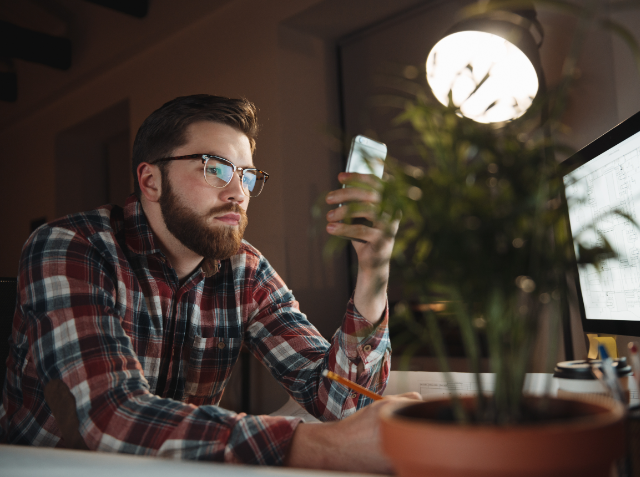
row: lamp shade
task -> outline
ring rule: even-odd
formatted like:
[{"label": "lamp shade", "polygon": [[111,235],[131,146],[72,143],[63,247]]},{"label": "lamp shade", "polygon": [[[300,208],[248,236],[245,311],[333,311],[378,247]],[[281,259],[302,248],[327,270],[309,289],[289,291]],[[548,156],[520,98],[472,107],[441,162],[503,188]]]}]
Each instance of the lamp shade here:
[{"label": "lamp shade", "polygon": [[515,119],[526,112],[539,90],[541,70],[537,43],[532,34],[530,26],[535,24],[521,16],[510,12],[494,12],[490,15],[466,20],[455,25],[433,48],[429,54],[426,62],[427,80],[436,98],[443,104],[448,105],[450,98],[454,106],[459,107],[461,114],[481,123],[499,123]]}]

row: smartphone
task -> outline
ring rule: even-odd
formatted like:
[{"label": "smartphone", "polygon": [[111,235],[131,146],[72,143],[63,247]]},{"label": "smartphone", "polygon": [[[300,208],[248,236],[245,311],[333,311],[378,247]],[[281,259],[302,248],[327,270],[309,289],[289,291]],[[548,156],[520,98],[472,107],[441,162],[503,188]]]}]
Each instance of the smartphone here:
[{"label": "smartphone", "polygon": [[384,169],[384,163],[387,153],[387,146],[383,143],[374,140],[361,135],[358,135],[353,138],[347,163],[346,172],[351,172],[365,174],[373,174],[382,179]]},{"label": "smartphone", "polygon": [[[361,135],[357,135],[352,140],[346,168],[346,172],[365,174],[373,174],[379,178],[383,177],[385,161],[387,153],[387,147],[385,144]],[[361,224],[369,226],[373,225],[371,222],[363,218],[353,218],[351,224]],[[365,241],[347,237],[343,237],[360,242]],[[344,188],[349,186],[343,185]],[[344,204],[339,204],[340,207]]]}]

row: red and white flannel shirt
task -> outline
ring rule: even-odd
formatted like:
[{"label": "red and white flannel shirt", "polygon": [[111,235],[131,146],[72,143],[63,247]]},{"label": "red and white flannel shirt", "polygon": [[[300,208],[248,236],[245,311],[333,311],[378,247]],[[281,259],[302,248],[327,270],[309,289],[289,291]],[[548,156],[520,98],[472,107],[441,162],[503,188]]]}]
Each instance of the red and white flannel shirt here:
[{"label": "red and white flannel shirt", "polygon": [[[370,402],[363,396],[354,397],[345,387],[320,376],[325,368],[381,393],[388,377],[390,351],[386,315],[376,327],[361,317],[350,300],[342,325],[329,344],[299,310],[293,295],[265,258],[245,241],[237,255],[215,264],[204,264],[182,284],[157,245],[139,201],[132,195],[124,207],[106,206],[90,212],[71,215],[39,228],[25,244],[20,263],[18,284],[19,302],[15,315],[0,420],[0,441],[16,444],[64,447],[64,440],[44,398],[43,387],[53,379],[63,380],[75,398],[80,433],[90,450],[255,464],[282,464],[299,418],[240,415],[217,406],[244,343],[296,401],[321,420],[339,420]],[[365,369],[358,377],[357,364],[363,363]]]}]

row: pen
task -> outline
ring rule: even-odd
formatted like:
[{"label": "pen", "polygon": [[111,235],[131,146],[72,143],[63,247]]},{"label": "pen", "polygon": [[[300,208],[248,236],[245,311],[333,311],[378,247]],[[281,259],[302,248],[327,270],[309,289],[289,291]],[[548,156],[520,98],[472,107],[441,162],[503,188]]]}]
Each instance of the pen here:
[{"label": "pen", "polygon": [[376,400],[380,400],[384,399],[382,396],[367,389],[333,372],[326,370],[325,369],[322,373],[323,376],[335,381],[345,386],[350,389],[366,396],[372,399]]},{"label": "pen", "polygon": [[636,381],[638,391],[640,391],[640,357],[639,353],[638,346],[635,342],[629,342],[628,345],[630,352],[630,359],[635,381]]},{"label": "pen", "polygon": [[624,395],[618,379],[617,370],[614,368],[612,359],[609,355],[605,347],[601,344],[599,346],[599,352],[602,359],[602,370],[605,379],[615,399],[624,404]]},{"label": "pen", "polygon": [[591,371],[594,376],[602,385],[605,390],[607,390],[611,391],[610,387],[605,378],[602,372],[598,367],[592,366]]}]

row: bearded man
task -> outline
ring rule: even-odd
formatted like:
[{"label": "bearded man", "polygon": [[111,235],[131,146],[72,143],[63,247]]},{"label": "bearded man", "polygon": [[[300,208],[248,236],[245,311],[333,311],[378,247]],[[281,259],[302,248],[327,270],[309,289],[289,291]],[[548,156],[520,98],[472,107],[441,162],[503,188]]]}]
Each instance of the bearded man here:
[{"label": "bearded man", "polygon": [[[36,230],[23,247],[18,279],[19,303],[15,314],[0,421],[0,436],[6,443],[71,448],[251,464],[272,464],[365,471],[390,471],[378,447],[377,416],[384,403],[367,406],[369,400],[322,376],[325,368],[380,393],[384,388],[389,371],[390,350],[387,326],[386,282],[393,239],[365,206],[361,216],[375,221],[372,227],[342,223],[346,208],[336,208],[328,214],[327,232],[362,240],[354,243],[359,260],[357,285],[342,324],[329,344],[299,310],[293,295],[260,252],[243,240],[250,198],[259,195],[269,176],[252,164],[258,125],[255,107],[248,101],[205,95],[175,98],[150,115],[139,129],[132,152],[135,192],[122,207],[108,206],[58,219]],[[327,424],[303,424],[298,418],[240,415],[217,406],[243,343],[301,406]],[[375,192],[350,187],[329,193],[328,204],[357,201],[370,205],[379,200]],[[339,178],[342,183],[354,177],[343,172]]]}]

